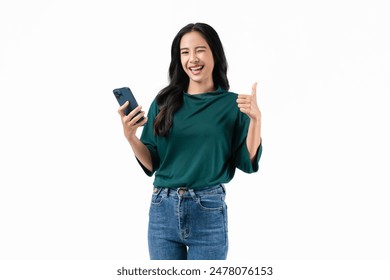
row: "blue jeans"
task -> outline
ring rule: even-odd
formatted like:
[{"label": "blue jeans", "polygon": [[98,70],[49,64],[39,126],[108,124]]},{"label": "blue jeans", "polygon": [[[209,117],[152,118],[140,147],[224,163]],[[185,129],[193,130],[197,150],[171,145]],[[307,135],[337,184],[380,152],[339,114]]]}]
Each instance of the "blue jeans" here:
[{"label": "blue jeans", "polygon": [[149,214],[148,240],[150,260],[226,260],[228,249],[227,208],[225,201],[225,188],[222,184],[199,190],[190,189],[154,188]]}]

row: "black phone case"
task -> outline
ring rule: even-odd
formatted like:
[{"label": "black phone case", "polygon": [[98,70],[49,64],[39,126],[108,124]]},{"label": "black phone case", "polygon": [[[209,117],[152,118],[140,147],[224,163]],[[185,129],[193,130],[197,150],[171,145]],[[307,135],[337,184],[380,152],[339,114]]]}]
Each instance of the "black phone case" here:
[{"label": "black phone case", "polygon": [[[113,92],[120,106],[121,106],[127,101],[129,101],[129,105],[127,107],[125,111],[126,116],[127,115],[138,106],[138,104],[132,92],[129,87],[121,87],[123,88],[118,88],[113,90]],[[137,123],[143,120],[144,118],[143,116]]]}]

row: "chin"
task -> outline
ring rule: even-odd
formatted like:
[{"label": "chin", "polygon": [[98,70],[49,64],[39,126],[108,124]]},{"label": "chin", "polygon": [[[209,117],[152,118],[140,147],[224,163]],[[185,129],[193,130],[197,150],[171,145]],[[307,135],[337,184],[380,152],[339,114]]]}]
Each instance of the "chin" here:
[{"label": "chin", "polygon": [[197,77],[193,78],[195,77],[190,77],[190,79],[194,82],[198,83],[202,83],[204,80],[204,79]]}]

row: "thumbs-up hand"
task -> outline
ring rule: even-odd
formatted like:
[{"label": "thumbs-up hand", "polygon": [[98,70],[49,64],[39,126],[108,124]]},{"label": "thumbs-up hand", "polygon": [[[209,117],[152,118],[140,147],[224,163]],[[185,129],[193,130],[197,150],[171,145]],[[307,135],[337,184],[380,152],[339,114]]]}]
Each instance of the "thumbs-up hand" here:
[{"label": "thumbs-up hand", "polygon": [[261,119],[261,113],[259,107],[257,103],[257,92],[256,94],[257,87],[257,83],[254,83],[252,87],[252,94],[250,95],[242,94],[238,95],[237,101],[240,111],[248,115],[251,120],[260,121]]}]

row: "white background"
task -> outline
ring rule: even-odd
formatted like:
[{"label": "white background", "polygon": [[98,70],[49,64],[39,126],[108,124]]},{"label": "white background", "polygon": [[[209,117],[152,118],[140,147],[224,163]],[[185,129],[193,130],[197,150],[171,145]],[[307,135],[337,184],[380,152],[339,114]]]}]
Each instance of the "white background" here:
[{"label": "white background", "polygon": [[216,29],[224,45],[229,65],[228,75],[232,91],[249,94],[253,83],[258,82],[258,100],[262,113],[263,154],[258,173],[247,175],[238,170],[232,182],[227,185],[229,214],[230,260],[259,259],[290,260],[390,260],[389,189],[389,119],[390,71],[389,10],[383,1],[177,1],[2,1],[0,5],[0,224],[0,260],[147,260],[147,218],[153,179],[146,176],[138,165],[123,134],[112,89],[130,85],[138,101],[146,111],[159,90],[166,85],[172,39],[181,27],[191,22],[207,22]]}]

